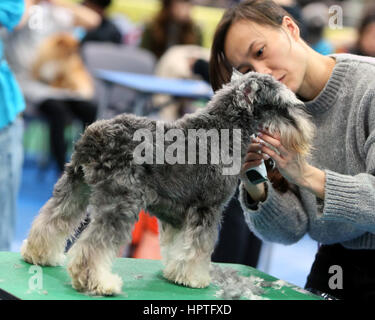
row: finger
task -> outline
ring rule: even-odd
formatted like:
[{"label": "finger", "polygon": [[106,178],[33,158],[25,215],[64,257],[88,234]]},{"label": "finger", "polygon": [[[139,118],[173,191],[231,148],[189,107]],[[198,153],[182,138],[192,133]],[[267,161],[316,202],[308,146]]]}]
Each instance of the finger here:
[{"label": "finger", "polygon": [[266,128],[264,129],[260,129],[258,135],[259,137],[259,133],[268,135],[269,136],[277,140],[280,140],[280,134],[277,132],[272,133]]},{"label": "finger", "polygon": [[249,161],[244,163],[242,167],[242,171],[245,172],[249,169],[255,167],[259,166],[262,162],[262,160],[257,160],[255,161]]},{"label": "finger", "polygon": [[247,153],[244,159],[245,162],[250,161],[259,160],[264,159],[262,155],[263,154],[257,153],[250,152],[252,153]]},{"label": "finger", "polygon": [[[283,146],[280,140],[267,134],[260,133],[259,136],[262,140],[268,143],[272,146],[277,150],[279,151],[281,155],[285,156],[289,154],[288,150]],[[263,142],[259,143],[264,145],[264,143]]]},{"label": "finger", "polygon": [[261,149],[263,153],[264,153],[274,160],[276,163],[277,164],[283,161],[283,159],[281,155],[280,155],[272,149],[268,147],[265,145],[263,145]]},{"label": "finger", "polygon": [[247,151],[248,152],[252,152],[259,153],[261,149],[261,145],[258,141],[257,143],[253,143],[249,145],[248,144]]}]

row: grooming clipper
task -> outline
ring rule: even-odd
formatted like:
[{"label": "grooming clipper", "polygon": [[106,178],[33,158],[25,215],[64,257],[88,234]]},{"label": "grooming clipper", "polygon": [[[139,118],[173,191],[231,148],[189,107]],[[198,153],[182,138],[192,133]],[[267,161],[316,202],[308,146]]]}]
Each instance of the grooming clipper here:
[{"label": "grooming clipper", "polygon": [[[267,170],[263,159],[262,162],[259,166],[248,169],[245,174],[246,174],[247,177],[252,184],[258,184],[267,181]],[[253,138],[257,137],[253,134],[252,137]]]}]

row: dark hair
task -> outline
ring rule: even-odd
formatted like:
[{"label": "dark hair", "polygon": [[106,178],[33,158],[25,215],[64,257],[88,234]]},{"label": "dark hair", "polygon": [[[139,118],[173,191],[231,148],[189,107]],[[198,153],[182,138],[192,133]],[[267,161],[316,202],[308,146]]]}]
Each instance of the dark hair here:
[{"label": "dark hair", "polygon": [[221,88],[223,84],[229,82],[232,73],[232,69],[227,60],[224,53],[224,44],[227,33],[231,25],[235,22],[241,20],[249,20],[261,25],[265,25],[280,29],[284,16],[291,16],[281,7],[272,1],[270,0],[246,0],[233,7],[228,9],[224,14],[216,29],[211,49],[210,66],[210,78],[213,89],[215,91]]},{"label": "dark hair", "polygon": [[375,22],[375,6],[369,6],[364,14],[361,19],[357,29],[358,33],[358,37],[357,38],[356,43],[353,48],[351,53],[354,53],[360,55],[369,55],[365,52],[363,52],[360,44],[365,30],[369,25]]},{"label": "dark hair", "polygon": [[97,6],[103,9],[105,9],[111,5],[112,1],[113,0],[87,0],[83,2],[85,3],[89,3]]},{"label": "dark hair", "polygon": [[[209,65],[209,74],[212,88],[215,91],[221,88],[223,84],[229,82],[232,74],[232,67],[227,60],[224,53],[224,44],[227,33],[231,25],[235,22],[241,20],[249,20],[261,25],[265,25],[277,28],[281,28],[283,17],[288,16],[292,18],[290,14],[277,4],[270,0],[246,0],[227,10],[224,14],[216,29],[211,50],[211,55]],[[277,169],[271,169],[266,161],[268,176],[274,188],[284,194],[289,188],[289,183],[280,173]]]},{"label": "dark hair", "polygon": [[[172,23],[171,8],[174,2],[178,2],[180,1],[187,2],[191,2],[187,0],[161,0],[161,7],[154,20],[151,24],[150,31],[152,37],[150,44],[151,48],[149,48],[157,57],[161,57],[164,52],[168,49],[168,29],[171,23]],[[201,35],[200,31],[195,25],[192,19],[187,20],[189,21],[179,23],[178,26],[176,44],[194,44],[201,45]]]}]

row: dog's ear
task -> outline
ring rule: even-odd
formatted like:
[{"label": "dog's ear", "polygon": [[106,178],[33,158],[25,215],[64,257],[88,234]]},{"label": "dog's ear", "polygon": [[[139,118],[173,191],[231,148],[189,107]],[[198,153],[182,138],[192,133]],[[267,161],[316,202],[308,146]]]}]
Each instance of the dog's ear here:
[{"label": "dog's ear", "polygon": [[231,82],[241,79],[243,76],[243,74],[234,68],[232,68]]}]

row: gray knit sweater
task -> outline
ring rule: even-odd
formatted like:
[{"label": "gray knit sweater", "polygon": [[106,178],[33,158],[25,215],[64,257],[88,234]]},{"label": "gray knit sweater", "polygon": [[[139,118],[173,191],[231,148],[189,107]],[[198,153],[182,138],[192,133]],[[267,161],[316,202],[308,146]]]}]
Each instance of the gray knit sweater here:
[{"label": "gray knit sweater", "polygon": [[263,240],[287,244],[295,243],[307,233],[315,240],[324,244],[340,243],[347,248],[358,249],[375,249],[375,59],[347,54],[331,55],[337,59],[331,76],[325,87],[315,99],[305,103],[317,127],[317,132],[314,141],[314,149],[309,164],[326,171],[325,201],[318,201],[312,193],[301,187],[283,194],[277,191],[267,182],[268,191],[266,201],[254,204],[241,183],[239,199],[243,208],[246,221],[253,232]]}]

